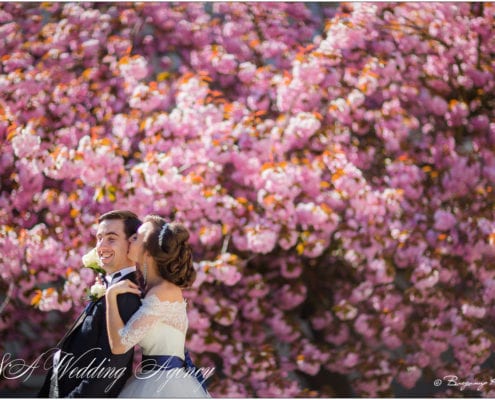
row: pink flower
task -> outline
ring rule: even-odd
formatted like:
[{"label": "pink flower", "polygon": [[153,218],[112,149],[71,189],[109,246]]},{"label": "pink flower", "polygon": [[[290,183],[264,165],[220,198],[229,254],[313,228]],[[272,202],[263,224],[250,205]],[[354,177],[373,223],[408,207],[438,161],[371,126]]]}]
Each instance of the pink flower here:
[{"label": "pink flower", "polygon": [[38,152],[40,148],[41,140],[39,136],[35,132],[32,125],[28,124],[25,128],[20,131],[12,140],[12,145],[15,155],[19,158],[23,158],[33,156]]},{"label": "pink flower", "polygon": [[304,372],[309,375],[316,375],[319,371],[321,366],[319,363],[315,362],[308,362],[303,359],[301,359],[297,361],[297,365],[298,369]]},{"label": "pink flower", "polygon": [[27,53],[23,52],[15,52],[9,56],[3,63],[3,67],[4,71],[8,73],[16,70],[17,69],[23,69],[33,64],[33,59],[31,55]]},{"label": "pink flower", "polygon": [[128,116],[124,114],[117,114],[113,119],[112,133],[116,136],[123,138],[127,136],[134,136],[138,132],[139,128],[137,120]]},{"label": "pink flower", "polygon": [[[296,215],[299,223],[302,225],[303,229],[308,229],[309,226],[315,227],[319,227],[327,223],[332,223],[331,225],[335,226],[337,221],[338,221],[337,216],[335,216],[331,213],[327,211],[322,207],[317,205],[312,202],[307,203],[303,202],[297,204],[296,211]],[[330,227],[330,233],[332,230]]]},{"label": "pink flower", "polygon": [[302,266],[298,260],[291,261],[289,260],[282,260],[281,259],[280,264],[281,269],[280,270],[283,277],[289,279],[297,278],[302,274],[302,270],[303,270]]},{"label": "pink flower", "polygon": [[369,264],[369,269],[372,275],[373,282],[377,284],[381,284],[393,282],[394,278],[394,274],[390,272],[390,268],[389,270],[384,260],[377,259],[373,259]]},{"label": "pink flower", "polygon": [[375,336],[376,332],[377,333],[375,328],[371,325],[370,321],[370,317],[369,317],[364,314],[360,314],[356,319],[354,322],[354,329],[364,337],[368,339]]},{"label": "pink flower", "polygon": [[205,348],[205,336],[204,338],[205,333],[201,331],[199,331],[199,333],[192,334],[188,342],[188,349],[193,352],[201,353]]},{"label": "pink flower", "polygon": [[230,54],[224,54],[219,57],[214,57],[212,60],[212,64],[217,71],[224,74],[229,74],[234,73],[237,66],[237,62],[234,55]]},{"label": "pink flower", "polygon": [[473,318],[479,319],[484,317],[486,313],[486,309],[485,307],[481,307],[471,304],[466,303],[461,306],[461,308],[462,312],[465,316]]},{"label": "pink flower", "polygon": [[422,374],[422,370],[416,366],[408,366],[407,368],[399,373],[397,377],[398,382],[407,389],[412,389],[420,378]]},{"label": "pink flower", "polygon": [[221,258],[212,263],[206,264],[205,266],[207,269],[208,273],[212,275],[215,279],[223,283],[228,286],[234,286],[242,278],[242,274],[239,271],[237,266],[229,263],[232,261],[226,260],[227,254],[223,255],[224,259]]},{"label": "pink flower", "polygon": [[130,58],[126,57],[119,63],[119,68],[122,75],[127,79],[131,78],[137,81],[141,80],[148,75],[148,63],[146,59],[141,56],[136,55]]},{"label": "pink flower", "polygon": [[427,352],[434,358],[438,357],[444,352],[448,349],[449,345],[443,340],[430,339],[426,339],[423,343],[424,348],[426,352]]},{"label": "pink flower", "polygon": [[72,302],[68,300],[62,302],[59,298],[59,293],[51,288],[50,289],[46,289],[42,291],[42,296],[38,306],[41,311],[47,311],[58,310],[62,312],[68,311],[72,305]]},{"label": "pink flower", "polygon": [[411,277],[411,281],[414,283],[417,288],[421,290],[425,290],[431,288],[436,285],[439,279],[439,274],[438,270],[433,268],[430,260],[426,259],[423,259],[418,262],[418,264]]},{"label": "pink flower", "polygon": [[386,168],[390,176],[386,178],[390,185],[396,188],[403,189],[406,197],[416,200],[420,198],[423,193],[423,188],[422,181],[424,178],[424,173],[415,165],[409,165],[402,163],[392,163]]},{"label": "pink flower", "polygon": [[[332,331],[327,332],[325,336],[325,340],[337,346],[339,346],[343,344],[349,340],[350,334],[349,328],[348,328],[346,324],[340,324],[336,327],[338,328],[333,328]],[[336,332],[335,329],[339,329]]]},{"label": "pink flower", "polygon": [[[285,384],[281,385],[281,384],[268,383],[271,381],[262,381],[261,385],[257,390],[257,392],[260,397],[271,398],[289,398],[296,397],[300,390],[296,382],[284,379]],[[247,397],[246,395],[242,397]]]},{"label": "pink flower", "polygon": [[267,228],[258,225],[254,227],[249,227],[245,230],[246,232],[247,248],[253,252],[256,253],[266,254],[273,250],[276,244],[278,237],[277,233]]},{"label": "pink flower", "polygon": [[342,364],[344,367],[352,369],[353,368],[358,364],[359,360],[359,355],[351,352],[351,353],[346,354],[345,358],[342,360]]},{"label": "pink flower", "polygon": [[278,302],[281,309],[285,310],[289,310],[294,308],[300,305],[306,299],[307,291],[306,286],[300,285],[291,285],[287,284],[282,286],[282,287],[277,294]]},{"label": "pink flower", "polygon": [[[282,249],[287,250],[291,248],[296,244],[298,239],[298,235],[297,231],[293,230],[289,230],[288,232],[282,232],[279,239],[278,243]],[[297,269],[296,267],[293,272],[296,273]]]},{"label": "pink flower", "polygon": [[446,101],[441,97],[437,96],[435,96],[431,99],[430,104],[430,106],[433,113],[440,116],[444,116],[448,109],[448,105]]},{"label": "pink flower", "polygon": [[289,184],[297,181],[297,169],[276,167],[274,168],[267,168],[261,172],[261,180],[267,193],[272,194],[276,193],[286,198],[291,199],[298,195],[301,191],[298,185]]},{"label": "pink flower", "polygon": [[211,326],[210,319],[206,316],[201,315],[197,309],[193,308],[192,308],[188,310],[189,327],[194,330],[199,331],[204,331],[206,330]]},{"label": "pink flower", "polygon": [[82,49],[85,56],[95,56],[97,53],[100,46],[99,40],[95,39],[88,39],[81,44]]},{"label": "pink flower", "polygon": [[259,299],[264,297],[270,290],[269,285],[267,285],[260,273],[255,274],[250,276],[245,276],[243,279],[243,283],[245,284],[251,299]]},{"label": "pink flower", "polygon": [[260,308],[260,304],[259,303],[256,299],[252,299],[242,303],[242,315],[247,319],[253,321],[259,321],[263,320],[263,314]]},{"label": "pink flower", "polygon": [[256,70],[256,65],[250,62],[244,62],[239,65],[239,69],[238,76],[241,81],[245,83],[249,82],[254,78]]},{"label": "pink flower", "polygon": [[225,300],[220,301],[220,310],[217,311],[214,316],[214,321],[218,323],[223,326],[227,326],[232,325],[236,318],[238,310],[234,304],[230,304]]},{"label": "pink flower", "polygon": [[344,321],[348,320],[352,320],[357,317],[358,312],[357,308],[348,302],[344,300],[341,300],[338,305],[334,306],[334,311],[337,317],[342,320]]},{"label": "pink flower", "polygon": [[269,324],[273,331],[277,337],[277,339],[283,342],[289,343],[295,340],[300,337],[301,333],[297,328],[289,323],[281,312],[276,312],[274,316],[269,319]]},{"label": "pink flower", "polygon": [[437,210],[434,215],[434,221],[435,219],[434,228],[437,230],[443,231],[447,231],[451,229],[456,223],[457,221],[454,215],[451,213],[447,211],[441,210]]},{"label": "pink flower", "polygon": [[359,302],[363,301],[369,298],[373,292],[373,285],[371,282],[367,281],[363,282],[353,290],[351,298],[352,302],[356,303]]},{"label": "pink flower", "polygon": [[203,245],[211,246],[218,242],[222,237],[222,233],[221,226],[212,224],[202,228],[200,231],[200,240]]},{"label": "pink flower", "polygon": [[300,113],[296,116],[291,118],[286,129],[285,130],[284,135],[288,138],[289,142],[289,146],[296,148],[300,148],[304,146],[312,135],[320,128],[321,124],[319,120],[311,113]]},{"label": "pink flower", "polygon": [[141,110],[146,113],[150,112],[160,107],[163,99],[163,95],[161,94],[159,90],[154,89],[147,85],[143,84],[139,84],[135,86],[130,99],[129,104],[132,108]]},{"label": "pink flower", "polygon": [[417,281],[415,284],[416,287],[421,290],[431,288],[437,284],[438,280],[438,272],[439,271],[435,270],[431,274],[422,279]]},{"label": "pink flower", "polygon": [[314,316],[311,320],[312,325],[315,330],[321,330],[328,326],[332,323],[333,319],[333,317],[331,313],[327,311],[326,311],[320,316]]},{"label": "pink flower", "polygon": [[383,342],[389,349],[395,350],[400,348],[403,344],[402,340],[399,337],[391,328],[387,326],[384,330],[382,330],[380,335]]},{"label": "pink flower", "polygon": [[248,393],[243,383],[229,380],[229,382],[226,386],[225,391],[221,391],[221,396],[219,395],[215,395],[214,397],[238,398],[244,398],[248,397]]},{"label": "pink flower", "polygon": [[462,125],[467,123],[467,117],[469,113],[469,108],[467,104],[463,102],[459,102],[454,100],[449,105],[449,110],[446,114],[445,117],[448,125],[453,127]]}]

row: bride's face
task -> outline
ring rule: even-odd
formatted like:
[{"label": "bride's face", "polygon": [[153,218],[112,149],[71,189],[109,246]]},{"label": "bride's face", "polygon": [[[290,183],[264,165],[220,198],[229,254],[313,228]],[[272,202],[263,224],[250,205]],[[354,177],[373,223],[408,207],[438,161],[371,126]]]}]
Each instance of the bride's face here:
[{"label": "bride's face", "polygon": [[144,256],[143,242],[146,235],[152,228],[151,222],[146,222],[139,227],[136,233],[129,238],[129,245],[128,258],[134,262],[142,264],[143,254]]}]

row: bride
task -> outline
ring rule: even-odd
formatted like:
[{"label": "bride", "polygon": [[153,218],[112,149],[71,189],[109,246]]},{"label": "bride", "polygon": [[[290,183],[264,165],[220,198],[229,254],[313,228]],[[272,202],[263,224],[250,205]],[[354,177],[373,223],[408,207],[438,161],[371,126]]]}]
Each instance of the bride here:
[{"label": "bride", "polygon": [[124,326],[118,311],[117,296],[122,293],[129,293],[141,294],[139,287],[129,280],[122,281],[108,288],[106,293],[107,319],[107,327],[111,351],[115,354],[123,354],[137,344],[141,345],[143,356],[140,372],[128,380],[119,397],[145,398],[158,397],[210,397],[209,393],[202,387],[203,377],[194,367],[184,349],[188,322],[186,310],[186,302],[183,297],[181,288],[190,287],[196,276],[192,261],[192,252],[188,242],[189,234],[185,227],[178,223],[167,223],[163,218],[156,216],[147,216],[135,235],[131,237],[128,257],[139,266],[148,290],[139,309]]}]

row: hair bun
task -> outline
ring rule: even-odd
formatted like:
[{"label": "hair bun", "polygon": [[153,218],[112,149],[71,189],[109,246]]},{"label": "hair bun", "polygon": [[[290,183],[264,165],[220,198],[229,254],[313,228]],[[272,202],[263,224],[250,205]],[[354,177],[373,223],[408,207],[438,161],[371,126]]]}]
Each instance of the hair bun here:
[{"label": "hair bun", "polygon": [[190,237],[189,233],[185,227],[182,224],[174,223],[172,225],[172,231],[176,240],[178,245],[182,245],[186,243]]},{"label": "hair bun", "polygon": [[192,249],[188,242],[190,235],[187,229],[181,223],[172,223],[168,225],[171,232],[169,243],[170,241],[170,249],[174,254],[174,256],[167,268],[168,279],[180,287],[186,287],[192,284],[196,276],[196,272],[193,266],[192,253]]},{"label": "hair bun", "polygon": [[155,227],[152,233],[145,241],[145,247],[153,257],[157,265],[158,271],[163,278],[183,288],[191,286],[196,277],[196,272],[193,265],[192,250],[188,241],[190,236],[189,232],[184,225],[176,222],[167,223],[164,219],[158,216],[148,216],[144,220],[152,222]]}]

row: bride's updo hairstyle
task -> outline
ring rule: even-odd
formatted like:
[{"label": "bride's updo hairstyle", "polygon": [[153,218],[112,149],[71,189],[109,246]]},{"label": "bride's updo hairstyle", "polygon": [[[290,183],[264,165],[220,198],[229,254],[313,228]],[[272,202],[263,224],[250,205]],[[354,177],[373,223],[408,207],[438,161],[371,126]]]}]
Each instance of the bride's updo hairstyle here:
[{"label": "bride's updo hairstyle", "polygon": [[182,224],[175,222],[167,223],[162,217],[154,215],[146,216],[143,222],[152,222],[153,228],[143,240],[143,248],[155,259],[159,274],[165,279],[173,283],[182,288],[190,287],[196,278],[196,272],[193,266],[192,254],[192,250],[188,242],[189,236],[189,232]]}]

